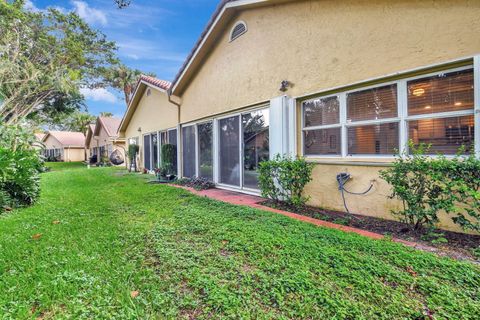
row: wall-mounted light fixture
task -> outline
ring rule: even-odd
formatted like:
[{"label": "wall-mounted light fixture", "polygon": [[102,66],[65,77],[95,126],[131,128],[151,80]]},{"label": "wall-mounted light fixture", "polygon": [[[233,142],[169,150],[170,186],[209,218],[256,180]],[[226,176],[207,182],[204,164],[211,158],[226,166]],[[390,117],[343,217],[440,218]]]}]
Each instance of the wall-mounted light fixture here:
[{"label": "wall-mounted light fixture", "polygon": [[279,90],[283,92],[287,91],[289,87],[292,87],[292,83],[287,80],[283,80],[281,83],[280,88]]},{"label": "wall-mounted light fixture", "polygon": [[137,131],[140,133],[142,132],[142,128],[140,126]]}]

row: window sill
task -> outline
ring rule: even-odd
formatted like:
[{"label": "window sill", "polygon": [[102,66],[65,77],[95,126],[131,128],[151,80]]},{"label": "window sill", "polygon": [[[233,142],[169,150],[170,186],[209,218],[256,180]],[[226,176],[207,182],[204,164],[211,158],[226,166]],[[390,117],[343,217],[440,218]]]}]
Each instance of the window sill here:
[{"label": "window sill", "polygon": [[324,158],[305,158],[308,162],[317,164],[326,165],[343,165],[356,166],[379,167],[390,167],[395,159],[393,158],[374,159],[376,158],[364,158],[360,159],[346,158],[328,159]]}]

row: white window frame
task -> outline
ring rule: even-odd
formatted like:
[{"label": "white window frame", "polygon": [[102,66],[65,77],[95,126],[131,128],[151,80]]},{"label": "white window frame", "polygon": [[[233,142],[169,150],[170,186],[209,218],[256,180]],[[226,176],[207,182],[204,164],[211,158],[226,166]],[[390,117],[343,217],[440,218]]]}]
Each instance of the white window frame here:
[{"label": "white window frame", "polygon": [[[348,128],[370,125],[390,123],[398,123],[399,145],[399,153],[403,154],[408,151],[408,121],[426,119],[431,119],[475,115],[475,120],[474,124],[475,130],[475,154],[480,158],[480,56],[475,56],[473,65],[469,64],[461,67],[451,68],[392,81],[378,82],[375,84],[357,88],[350,90],[340,90],[337,92],[324,95],[320,94],[306,99],[299,99],[300,104],[301,130],[301,152],[304,157],[318,159],[318,158],[351,159],[360,158],[393,159],[396,154],[386,155],[368,154],[348,155]],[[408,116],[408,89],[407,84],[409,81],[470,69],[473,69],[474,77],[474,109]],[[396,84],[397,90],[397,117],[374,120],[353,121],[347,124],[347,95],[352,93],[386,86]],[[318,99],[328,98],[338,96],[340,107],[340,124],[313,126],[305,127],[304,120],[304,103]],[[331,155],[325,154],[305,155],[305,143],[304,132],[307,131],[334,128],[341,127],[341,155]],[[447,157],[453,157],[453,155],[444,155]]]},{"label": "white window frame", "polygon": [[[304,141],[305,139],[304,135],[306,131],[312,131],[326,129],[339,128],[341,129],[340,138],[341,150],[340,155],[327,154],[309,155],[305,157],[313,157],[336,158],[341,158],[343,155],[343,136],[344,132],[343,128],[346,121],[345,119],[346,113],[344,116],[341,106],[341,98],[339,93],[329,94],[331,95],[320,96],[307,100],[301,101],[301,126],[302,130],[301,135],[302,145],[301,143],[302,154],[305,155],[305,145]],[[307,102],[319,99],[327,99],[333,97],[337,97],[339,104],[339,124],[320,125],[305,127],[304,107],[305,109],[304,103]]]}]

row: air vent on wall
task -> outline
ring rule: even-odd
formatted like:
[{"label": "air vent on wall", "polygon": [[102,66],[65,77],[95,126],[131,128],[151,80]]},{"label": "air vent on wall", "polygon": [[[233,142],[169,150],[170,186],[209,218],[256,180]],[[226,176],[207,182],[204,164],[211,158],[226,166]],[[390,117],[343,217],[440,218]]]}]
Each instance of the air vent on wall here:
[{"label": "air vent on wall", "polygon": [[247,32],[247,26],[245,22],[241,21],[238,21],[232,29],[230,36],[230,42],[233,41],[238,38],[242,35]]}]

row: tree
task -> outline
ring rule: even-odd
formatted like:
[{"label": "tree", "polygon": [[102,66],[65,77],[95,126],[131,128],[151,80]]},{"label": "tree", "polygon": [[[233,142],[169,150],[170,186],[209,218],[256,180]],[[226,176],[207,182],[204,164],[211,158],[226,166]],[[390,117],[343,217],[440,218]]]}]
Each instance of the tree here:
[{"label": "tree", "polygon": [[[138,80],[143,73],[139,70],[135,69],[131,69],[124,65],[120,64],[109,69],[108,74],[106,80],[107,84],[114,88],[123,92],[126,105],[128,106],[133,95]],[[156,76],[153,74],[149,73],[150,76]]]},{"label": "tree", "polygon": [[90,28],[77,14],[72,12],[65,14],[53,8],[40,12],[27,11],[23,8],[24,0],[16,0],[11,3],[4,1],[0,1],[0,91],[4,101],[0,106],[0,116],[6,124],[17,123],[27,117],[46,113],[48,117],[60,112],[71,112],[80,108],[83,103],[83,98],[79,91],[81,87],[94,88],[103,85],[103,78],[111,65],[118,63],[115,54],[116,47],[114,43],[107,40],[104,34]]},{"label": "tree", "polygon": [[100,112],[100,116],[103,117],[113,117],[113,113],[109,112]]}]

